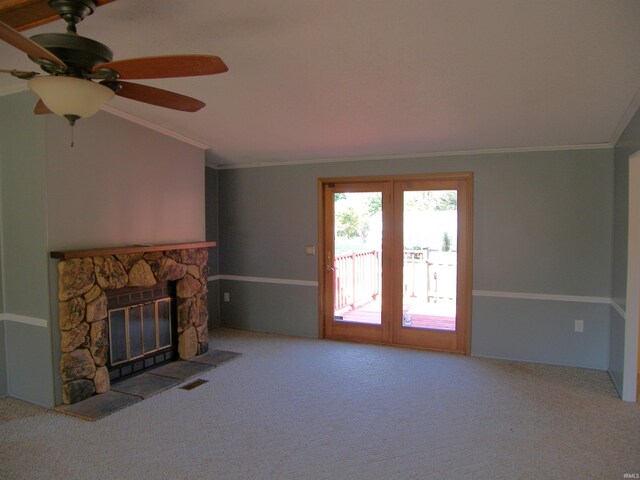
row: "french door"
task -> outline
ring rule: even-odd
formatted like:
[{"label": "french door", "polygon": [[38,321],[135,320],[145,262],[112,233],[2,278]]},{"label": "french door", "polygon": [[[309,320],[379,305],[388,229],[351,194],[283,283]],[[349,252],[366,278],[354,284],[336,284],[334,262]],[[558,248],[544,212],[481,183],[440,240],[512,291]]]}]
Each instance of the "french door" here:
[{"label": "french door", "polygon": [[464,353],[469,353],[471,282],[472,210],[472,173],[394,177],[323,179],[319,181],[320,203],[320,320],[321,338],[397,345]]}]

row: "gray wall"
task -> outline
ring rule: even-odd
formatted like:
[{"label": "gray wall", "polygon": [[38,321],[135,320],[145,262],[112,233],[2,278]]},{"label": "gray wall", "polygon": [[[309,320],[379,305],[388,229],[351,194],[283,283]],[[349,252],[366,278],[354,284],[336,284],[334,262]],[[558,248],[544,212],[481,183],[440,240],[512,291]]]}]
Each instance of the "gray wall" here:
[{"label": "gray wall", "polygon": [[8,367],[7,378],[8,392],[10,396],[49,408],[54,405],[53,378],[54,368],[52,363],[51,332],[49,326],[45,327],[27,324],[19,322],[5,321],[5,330],[6,352]]},{"label": "gray wall", "polygon": [[[205,211],[206,241],[218,241],[218,171],[212,168],[205,168]],[[219,283],[217,279],[208,282],[209,295],[208,293],[209,328],[213,328],[220,325]],[[219,274],[219,247],[209,248],[208,265],[210,278]]]},{"label": "gray wall", "polygon": [[44,121],[38,117],[34,122],[32,111],[34,99],[30,93],[1,97],[2,111],[9,114],[0,116],[0,130],[2,150],[2,225],[4,301],[5,312],[43,319],[48,319],[48,291],[46,227],[46,210],[45,159],[43,127]]},{"label": "gray wall", "polygon": [[[0,142],[0,397],[6,396],[8,391],[6,373],[7,375],[7,370],[5,346],[5,336],[4,331],[5,323],[1,316],[4,312],[3,294],[2,257],[1,253],[2,251],[2,157],[3,153],[2,148],[4,137],[0,137]],[[4,123],[0,126],[4,127]]]},{"label": "gray wall", "polygon": [[[615,147],[614,217],[613,238],[612,299],[622,310],[626,310],[627,266],[628,238],[629,170],[629,157],[640,149],[640,109],[631,120]],[[625,336],[625,319],[612,307],[611,318],[611,340],[609,366],[609,371],[618,389],[622,392]]]},{"label": "gray wall", "polygon": [[6,355],[5,346],[5,321],[0,320],[0,398],[5,396],[8,394],[7,375]]},{"label": "gray wall", "polygon": [[49,244],[51,250],[123,245],[142,243],[161,243],[199,241],[205,240],[204,215],[204,155],[202,150],[107,113],[100,112],[92,118],[79,121],[75,128],[75,146],[71,148],[69,142],[69,126],[58,117],[49,116],[46,123],[47,161],[46,170],[48,202],[47,210]]},{"label": "gray wall", "polygon": [[[205,240],[204,163],[204,151],[107,113],[100,112],[91,118],[79,121],[75,129],[75,146],[71,148],[69,142],[69,127],[61,118],[51,116],[46,119],[46,170],[48,205],[47,213],[49,250],[58,250],[151,243],[175,243]],[[50,271],[53,351],[54,365],[58,365],[60,356],[57,314],[57,261],[50,260]],[[54,369],[56,404],[61,402],[60,378],[58,372]]]},{"label": "gray wall", "polygon": [[222,325],[230,327],[262,332],[308,337],[318,337],[318,290],[314,287],[301,286],[227,280],[221,280],[220,285],[220,295],[227,291],[230,295],[230,303],[220,302],[220,308]]},{"label": "gray wall", "polygon": [[71,132],[65,121],[56,116],[36,117],[31,113],[36,99],[29,92],[0,98],[1,191],[2,207],[3,276],[5,316],[16,319],[3,321],[8,391],[10,395],[48,407],[60,402],[59,373],[57,367],[60,355],[57,316],[57,262],[48,258],[51,250],[148,243],[172,243],[204,240],[204,153],[199,149],[101,111],[90,119],[79,121],[75,128],[75,147],[70,147]]},{"label": "gray wall", "polygon": [[608,370],[613,381],[619,393],[622,394],[623,386],[624,364],[625,327],[625,318],[612,307],[611,312],[610,344],[609,349],[609,363]]},{"label": "gray wall", "polygon": [[13,316],[13,320],[4,320],[4,330],[7,388],[12,396],[50,407],[53,402],[53,387],[49,311],[48,256],[47,247],[44,120],[33,115],[32,111],[35,100],[31,93],[23,93],[0,98],[0,125],[2,221],[4,312]]},{"label": "gray wall", "polygon": [[[609,354],[609,305],[580,302],[552,301],[482,297],[473,297],[472,355],[560,365],[577,366],[602,370],[608,368]],[[584,333],[574,333],[573,319],[584,319]]]},{"label": "gray wall", "polygon": [[2,270],[3,272],[2,254],[1,256],[2,248],[2,213],[3,209],[2,186],[2,149],[3,151],[2,145],[4,138],[0,136],[0,313],[4,313],[4,292]]},{"label": "gray wall", "polygon": [[[610,297],[611,269],[613,190],[613,149],[582,150],[449,156],[231,169],[219,171],[220,274],[312,281],[317,280],[317,258],[304,255],[304,245],[317,244],[317,178],[328,177],[470,171],[474,173],[474,290],[596,297]],[[609,348],[609,310],[581,302],[558,302],[547,300],[528,301],[489,297],[473,297],[472,354],[607,369]],[[231,291],[231,302],[221,304],[221,318],[224,325],[288,334],[317,335],[317,287],[224,280],[220,292]],[[585,319],[585,334],[573,334],[574,319]],[[536,343],[530,346],[528,337],[535,333]]]},{"label": "gray wall", "polygon": [[629,189],[629,157],[640,149],[640,109],[632,119],[615,147],[615,177],[614,220],[613,272],[612,297],[624,311],[626,307],[627,258],[628,240],[628,211]]}]

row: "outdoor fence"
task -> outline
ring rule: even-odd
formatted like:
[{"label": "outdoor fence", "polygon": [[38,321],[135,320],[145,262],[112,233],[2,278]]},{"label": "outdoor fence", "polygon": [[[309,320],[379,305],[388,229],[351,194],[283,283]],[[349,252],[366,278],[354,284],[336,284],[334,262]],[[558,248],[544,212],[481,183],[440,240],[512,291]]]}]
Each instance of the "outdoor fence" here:
[{"label": "outdoor fence", "polygon": [[354,309],[361,305],[368,303],[376,299],[380,292],[380,268],[381,252],[374,250],[363,252],[353,252],[335,256],[335,292],[334,296],[335,310],[339,310],[349,306]]},{"label": "outdoor fence", "polygon": [[[456,277],[457,257],[456,252],[443,252],[426,250],[404,250],[404,267],[403,292],[405,296],[426,298],[430,302],[436,302],[440,300],[454,300],[456,295]],[[380,293],[381,275],[381,252],[376,250],[361,252],[352,252],[335,256],[334,307],[336,312],[348,307],[354,309],[377,299]]]},{"label": "outdoor fence", "polygon": [[428,302],[436,302],[440,300],[455,300],[456,294],[457,252],[443,252],[426,249],[424,250],[404,250],[404,268],[403,291],[404,296],[426,298]]}]

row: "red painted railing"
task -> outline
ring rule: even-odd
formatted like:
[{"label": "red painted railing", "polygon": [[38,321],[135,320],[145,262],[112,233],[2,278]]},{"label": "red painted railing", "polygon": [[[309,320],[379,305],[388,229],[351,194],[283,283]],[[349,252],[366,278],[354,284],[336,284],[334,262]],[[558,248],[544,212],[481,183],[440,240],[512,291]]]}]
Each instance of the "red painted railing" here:
[{"label": "red painted railing", "polygon": [[373,250],[364,252],[353,252],[336,256],[334,260],[335,276],[334,286],[335,290],[334,295],[335,311],[347,307],[355,308],[376,299],[380,292],[380,267],[381,255],[379,251]]},{"label": "red painted railing", "polygon": [[[436,252],[427,249],[423,250],[404,250],[403,295],[414,297],[424,297],[429,302],[436,302],[440,300],[454,300],[456,296],[456,252]],[[334,266],[335,270],[334,285],[334,310],[338,311],[347,307],[355,309],[376,299],[380,293],[381,273],[381,261],[382,255],[380,251],[373,250],[362,252],[353,252],[336,256]]]}]

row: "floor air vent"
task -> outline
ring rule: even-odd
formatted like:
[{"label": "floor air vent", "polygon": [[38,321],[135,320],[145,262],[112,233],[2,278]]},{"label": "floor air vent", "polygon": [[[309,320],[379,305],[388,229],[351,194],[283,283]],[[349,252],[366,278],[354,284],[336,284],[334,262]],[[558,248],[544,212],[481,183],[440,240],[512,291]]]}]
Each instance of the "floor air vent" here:
[{"label": "floor air vent", "polygon": [[180,387],[182,389],[187,390],[191,390],[196,388],[208,382],[207,380],[202,379],[198,379],[185,385]]}]

